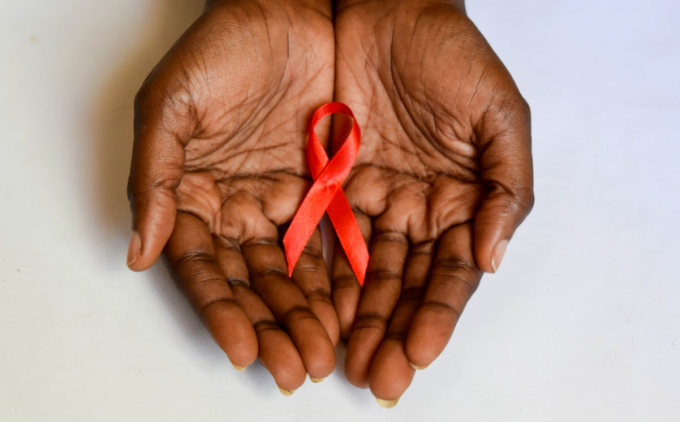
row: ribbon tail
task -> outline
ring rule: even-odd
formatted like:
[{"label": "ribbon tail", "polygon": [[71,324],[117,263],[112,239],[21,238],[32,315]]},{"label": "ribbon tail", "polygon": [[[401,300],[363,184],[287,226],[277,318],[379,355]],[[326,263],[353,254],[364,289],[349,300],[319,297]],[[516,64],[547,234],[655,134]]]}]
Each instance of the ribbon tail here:
[{"label": "ribbon tail", "polygon": [[327,210],[338,237],[359,284],[363,286],[368,265],[369,257],[369,253],[365,242],[357,221],[343,191],[339,190],[334,197]]}]

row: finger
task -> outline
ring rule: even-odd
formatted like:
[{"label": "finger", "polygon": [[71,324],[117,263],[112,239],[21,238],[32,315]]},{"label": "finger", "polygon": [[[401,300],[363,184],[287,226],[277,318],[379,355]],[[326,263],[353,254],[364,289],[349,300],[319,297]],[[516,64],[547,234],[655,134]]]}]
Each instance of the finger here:
[{"label": "finger", "polygon": [[423,299],[432,260],[434,242],[424,242],[411,247],[405,268],[403,289],[388,328],[387,333],[376,354],[371,365],[369,380],[371,390],[375,397],[384,401],[391,401],[398,400],[409,386],[412,381],[416,369],[410,363],[405,352],[405,343],[411,323]]},{"label": "finger", "polygon": [[284,328],[292,340],[299,352],[308,374],[314,378],[325,378],[332,372],[335,366],[335,352],[333,344],[325,328],[311,309],[306,299],[300,290],[288,276],[285,258],[281,247],[272,239],[261,239],[248,242],[241,247],[248,266],[252,288],[262,299],[277,320]]},{"label": "finger", "polygon": [[236,301],[244,311],[253,326],[256,333],[259,346],[259,358],[263,365],[272,375],[277,385],[285,395],[289,395],[304,383],[306,376],[305,368],[301,358],[291,339],[277,323],[273,315],[261,299],[250,288],[247,266],[244,258],[240,251],[236,240],[223,237],[218,237],[215,241],[218,262],[232,289]]},{"label": "finger", "polygon": [[530,116],[528,105],[521,99],[508,101],[487,110],[480,128],[481,172],[485,193],[481,206],[475,218],[474,231],[474,247],[476,262],[480,269],[486,272],[496,272],[501,262],[509,241],[517,228],[528,214],[533,206],[534,201],[533,188],[533,175],[531,151]]},{"label": "finger", "polygon": [[296,265],[292,278],[307,300],[311,309],[322,323],[335,347],[339,339],[339,328],[338,319],[335,310],[331,301],[331,288],[326,265],[323,256],[323,248],[321,230],[317,227],[303,251]]},{"label": "finger", "polygon": [[216,260],[212,237],[206,225],[198,218],[190,214],[180,212],[177,216],[174,230],[166,246],[164,255],[173,278],[194,309],[202,318],[215,341],[226,353],[233,364],[244,368],[254,362],[258,355],[258,344],[256,334],[247,316],[235,301],[233,293]]},{"label": "finger", "polygon": [[375,231],[371,243],[369,264],[361,299],[348,343],[345,370],[348,381],[357,387],[364,388],[369,387],[369,373],[371,362],[385,334],[387,325],[399,297],[402,286],[402,277],[409,246],[408,240],[400,233],[379,231]]},{"label": "finger", "polygon": [[242,285],[235,286],[234,290],[238,303],[242,306],[253,323],[259,343],[259,357],[263,365],[272,375],[277,385],[283,394],[288,396],[304,384],[307,374],[303,361],[295,345],[290,337],[277,322],[273,315],[259,296],[250,289]]},{"label": "finger", "polygon": [[141,271],[147,269],[156,261],[173,230],[177,208],[176,191],[182,179],[184,160],[184,146],[189,140],[194,129],[195,124],[189,111],[175,106],[182,102],[168,101],[168,90],[148,88],[152,84],[148,82],[135,98],[135,120],[134,129],[135,135],[131,167],[128,185],[128,195],[133,217],[133,230],[128,251],[127,264],[133,271]]},{"label": "finger", "polygon": [[[361,294],[362,289],[344,251],[340,242],[336,240],[334,251],[332,274],[332,299],[338,317],[340,330],[340,336],[343,340],[348,341],[353,323],[355,318]],[[366,241],[371,237],[371,219],[366,215],[359,212],[354,213],[363,236]]]},{"label": "finger", "polygon": [[443,351],[465,306],[476,289],[483,273],[475,266],[472,251],[472,224],[464,224],[450,229],[441,237],[433,264],[427,289],[421,305],[413,319],[409,330],[405,348],[408,359],[416,367],[427,367]]}]

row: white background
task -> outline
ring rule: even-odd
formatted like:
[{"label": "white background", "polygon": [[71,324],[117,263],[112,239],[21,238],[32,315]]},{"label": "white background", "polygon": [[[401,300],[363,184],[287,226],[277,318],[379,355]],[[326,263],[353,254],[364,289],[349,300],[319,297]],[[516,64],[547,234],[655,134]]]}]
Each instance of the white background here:
[{"label": "white background", "polygon": [[130,226],[125,190],[132,140],[132,98],[149,70],[202,10],[202,0],[22,0],[0,0],[0,421],[416,421],[677,421],[680,416],[680,106],[680,2],[673,0],[469,1],[469,13],[509,68],[533,110],[537,204],[534,211],[513,240],[498,275],[487,276],[467,309],[448,348],[430,368],[419,373],[395,410],[379,409],[369,391],[352,388],[342,374],[343,349],[338,348],[340,363],[334,374],[320,385],[307,383],[290,398],[283,397],[264,368],[255,364],[242,374],[235,371],[172,284],[161,264],[143,274],[130,273],[124,265]]}]

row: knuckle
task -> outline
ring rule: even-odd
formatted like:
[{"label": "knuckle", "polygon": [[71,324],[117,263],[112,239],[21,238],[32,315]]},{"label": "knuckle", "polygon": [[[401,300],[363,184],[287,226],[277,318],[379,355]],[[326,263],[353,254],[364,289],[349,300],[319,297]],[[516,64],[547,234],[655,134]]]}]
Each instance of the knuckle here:
[{"label": "knuckle", "polygon": [[432,275],[432,277],[437,279],[437,283],[445,286],[448,285],[458,289],[461,285],[468,289],[468,295],[472,295],[477,288],[480,280],[479,274],[479,270],[475,264],[469,260],[457,258],[445,258],[437,260]]},{"label": "knuckle", "polygon": [[220,234],[216,234],[218,235],[213,235],[214,242],[217,247],[228,250],[232,250],[241,253],[240,244],[237,238],[225,236]]},{"label": "knuckle", "polygon": [[387,269],[375,269],[367,271],[365,279],[366,278],[367,282],[369,280],[372,282],[382,282],[397,281],[401,282],[402,275],[399,272]]},{"label": "knuckle", "polygon": [[407,237],[402,233],[395,231],[376,231],[371,238],[372,242],[392,242],[399,243],[403,244],[408,243]]},{"label": "knuckle", "polygon": [[311,258],[318,259],[323,259],[323,254],[321,249],[315,246],[310,245],[306,245],[303,249],[302,254],[307,255]]},{"label": "knuckle", "polygon": [[435,263],[435,271],[442,271],[447,274],[460,272],[470,274],[470,275],[475,274],[478,270],[474,262],[470,260],[458,257],[448,257],[444,258],[439,258]]},{"label": "knuckle", "polygon": [[269,276],[288,279],[288,273],[284,269],[277,267],[266,267],[259,271],[256,275],[257,278],[264,278]]},{"label": "knuckle", "polygon": [[457,295],[461,294],[465,297],[471,297],[476,290],[479,284],[479,277],[475,276],[468,276],[458,273],[436,273],[435,276],[440,287],[444,287],[447,290],[455,292]]},{"label": "knuckle", "polygon": [[351,275],[346,275],[334,276],[332,280],[333,284],[332,288],[333,292],[345,289],[358,289],[360,288],[357,277],[353,274]]},{"label": "knuckle", "polygon": [[394,329],[390,328],[386,334],[384,339],[395,340],[400,342],[404,342],[407,339],[408,335],[408,329],[405,327],[399,327],[398,329]]},{"label": "knuckle", "polygon": [[255,330],[258,335],[265,331],[273,330],[278,331],[282,331],[282,329],[275,321],[267,320],[261,320],[254,323],[253,326]]},{"label": "knuckle", "polygon": [[206,301],[200,305],[198,310],[198,314],[204,317],[208,309],[208,308],[220,306],[238,306],[235,301],[231,298],[218,297],[216,298],[212,298]]},{"label": "knuckle", "polygon": [[210,263],[214,262],[214,256],[213,251],[203,248],[200,249],[196,248],[174,254],[172,248],[165,247],[164,256],[172,268],[179,268],[188,264],[201,263]]},{"label": "knuckle", "polygon": [[507,203],[506,207],[510,214],[517,214],[523,217],[529,214],[533,208],[535,201],[535,197],[533,189],[530,187],[522,187],[516,188],[507,196]]},{"label": "knuckle", "polygon": [[134,99],[134,121],[135,131],[139,133],[151,122],[160,123],[162,127],[178,127],[191,126],[195,116],[193,105],[192,88],[185,74],[174,72],[161,71],[154,69],[137,92]]},{"label": "knuckle", "polygon": [[401,294],[399,300],[402,304],[409,303],[420,303],[425,295],[426,287],[410,287],[404,289]]},{"label": "knuckle", "polygon": [[316,302],[321,302],[329,304],[333,304],[332,303],[329,290],[321,289],[316,289],[314,290],[308,291],[305,295],[309,303]]},{"label": "knuckle", "polygon": [[509,188],[498,182],[492,180],[485,182],[484,190],[487,197],[491,199],[496,198],[502,199],[500,203],[504,211],[504,214],[511,215],[519,214],[525,216],[532,210],[535,202],[535,196],[532,186],[520,185]]},{"label": "knuckle", "polygon": [[422,304],[421,308],[434,313],[439,314],[448,319],[452,319],[456,320],[460,318],[462,310],[457,307],[454,303],[444,300],[430,300],[432,301],[427,301]]},{"label": "knuckle", "polygon": [[306,320],[319,320],[309,307],[296,306],[286,311],[282,318],[282,322],[285,327],[289,327],[294,324]]},{"label": "knuckle", "polygon": [[226,280],[229,285],[232,289],[239,287],[250,289],[250,284],[249,280],[242,278],[232,277],[228,277]]},{"label": "knuckle", "polygon": [[535,194],[532,188],[527,188],[526,191],[522,193],[520,197],[520,201],[522,204],[526,216],[532,211],[535,204]]},{"label": "knuckle", "polygon": [[402,274],[389,270],[379,269],[381,270],[371,270],[367,272],[365,279],[365,288],[370,286],[370,288],[378,291],[382,291],[384,294],[392,296],[398,296],[402,283]]},{"label": "knuckle", "polygon": [[353,325],[353,330],[366,329],[376,329],[384,331],[387,327],[387,318],[379,314],[372,313],[357,315]]},{"label": "knuckle", "polygon": [[519,98],[520,106],[527,120],[530,120],[531,116],[531,108],[529,104],[526,99],[522,96],[520,94]]}]

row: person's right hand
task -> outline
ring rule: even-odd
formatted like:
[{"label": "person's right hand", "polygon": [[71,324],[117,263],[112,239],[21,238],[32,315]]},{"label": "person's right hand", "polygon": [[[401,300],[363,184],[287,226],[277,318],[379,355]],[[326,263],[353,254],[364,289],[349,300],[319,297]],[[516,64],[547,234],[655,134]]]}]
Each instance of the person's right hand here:
[{"label": "person's right hand", "polygon": [[304,155],[306,125],[315,108],[332,100],[334,80],[334,40],[330,2],[322,6],[296,1],[213,1],[196,23],[187,31],[149,76],[135,100],[135,138],[128,192],[133,214],[133,232],[128,255],[128,266],[135,271],[147,270],[162,252],[174,280],[237,369],[250,365],[258,356],[285,395],[302,386],[307,372],[315,382],[329,375],[335,367],[334,345],[340,338],[337,317],[330,300],[330,284],[321,251],[321,238],[318,228],[301,257],[293,277],[289,279],[279,233],[292,218],[311,182]]}]

